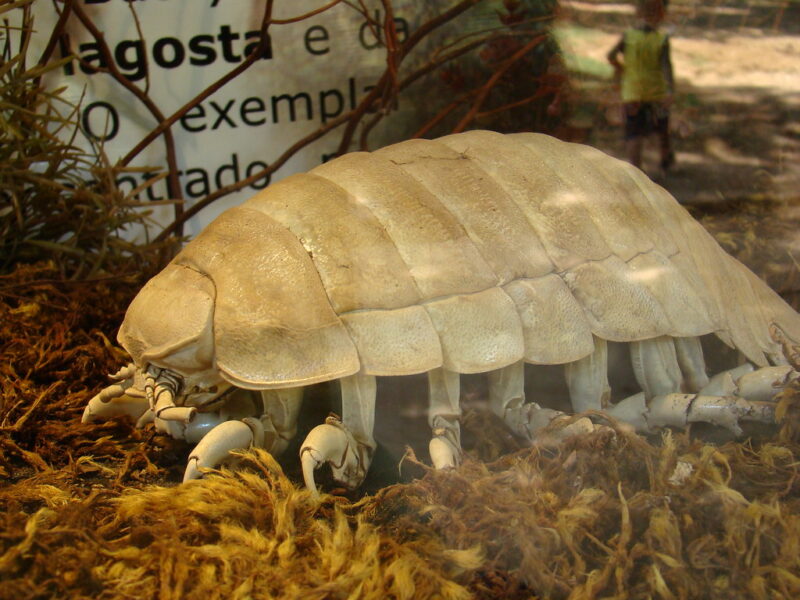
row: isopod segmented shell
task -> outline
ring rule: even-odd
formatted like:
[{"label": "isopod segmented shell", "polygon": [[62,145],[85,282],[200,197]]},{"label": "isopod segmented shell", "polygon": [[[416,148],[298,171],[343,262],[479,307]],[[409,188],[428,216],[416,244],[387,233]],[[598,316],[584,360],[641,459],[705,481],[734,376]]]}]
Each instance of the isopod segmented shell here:
[{"label": "isopod segmented shell", "polygon": [[432,140],[411,140],[370,153],[355,152],[274,184],[240,206],[224,212],[146,286],[130,307],[119,337],[138,364],[152,363],[178,369],[196,340],[212,337],[210,362],[235,386],[257,389],[303,385],[353,374],[398,375],[422,372],[441,367],[461,373],[490,371],[523,359],[536,364],[570,363],[592,353],[595,337],[627,343],[666,335],[681,338],[714,333],[757,365],[783,361],[779,346],[770,338],[769,325],[778,325],[791,340],[800,341],[800,318],[770,288],[718,246],[708,233],[666,192],[633,167],[588,147],[565,143],[543,135],[474,131]]}]

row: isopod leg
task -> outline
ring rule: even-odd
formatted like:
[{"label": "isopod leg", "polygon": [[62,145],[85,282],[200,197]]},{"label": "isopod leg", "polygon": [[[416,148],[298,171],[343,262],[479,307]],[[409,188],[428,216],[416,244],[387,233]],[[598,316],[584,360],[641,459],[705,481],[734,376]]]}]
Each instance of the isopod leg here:
[{"label": "isopod leg", "polygon": [[97,394],[87,403],[81,419],[83,423],[90,423],[103,419],[126,415],[138,421],[147,411],[150,405],[145,397],[144,389],[136,386],[144,383],[137,378],[137,372],[132,362],[109,377],[116,382],[106,387]]},{"label": "isopod leg", "polygon": [[342,395],[342,421],[330,416],[325,424],[317,426],[309,433],[300,449],[300,457],[306,486],[312,493],[317,493],[313,472],[324,464],[329,464],[333,478],[339,483],[351,489],[358,487],[364,480],[376,446],[373,436],[373,429],[375,413],[376,381],[374,376],[358,374],[340,379]]},{"label": "isopod leg", "polygon": [[691,423],[698,422],[708,423],[724,427],[737,435],[742,435],[739,420],[774,423],[775,405],[767,402],[755,402],[734,396],[709,396],[698,394],[666,394],[647,399],[642,391],[618,403],[608,412],[613,416],[634,426],[637,431],[647,432],[662,427],[668,426],[682,428]]},{"label": "isopod leg", "polygon": [[264,430],[264,447],[274,456],[280,455],[286,448],[296,433],[298,417],[302,402],[303,387],[290,388],[261,391],[261,398],[263,405],[263,415],[261,419]]},{"label": "isopod leg", "polygon": [[[756,370],[748,363],[707,379],[700,342],[696,339],[664,337],[630,344],[631,355],[634,371],[643,391],[619,402],[608,411],[611,415],[634,426],[638,431],[648,431],[665,426],[682,427],[694,422],[706,422],[724,427],[737,435],[741,435],[740,421],[753,421],[774,424],[775,407],[768,400],[796,374],[789,367],[768,367]],[[681,389],[697,393],[681,393]]]},{"label": "isopod leg", "polygon": [[608,381],[608,363],[607,344],[605,340],[595,337],[593,353],[577,361],[565,365],[565,374],[571,402],[574,412],[581,412],[589,410],[603,410],[608,406],[610,398],[610,387]]},{"label": "isopod leg", "polygon": [[[543,429],[555,420],[565,416],[563,412],[540,407],[536,402],[526,402],[524,388],[524,361],[519,361],[506,367],[489,372],[488,376],[490,405],[493,412],[503,419],[514,433],[530,442],[534,442],[537,438],[537,432]],[[589,419],[583,418],[569,425],[558,431],[555,437],[562,438],[572,435],[592,431],[594,426]]]},{"label": "isopod leg", "polygon": [[428,372],[429,402],[429,411],[428,422],[432,431],[432,437],[429,447],[430,454],[433,465],[436,469],[456,467],[460,462],[461,456],[460,433],[460,374],[443,368],[438,368]]},{"label": "isopod leg", "polygon": [[374,376],[358,374],[340,379],[342,402],[342,419],[359,443],[369,448],[371,452],[376,446],[373,434],[375,415],[376,387],[376,380]]},{"label": "isopod leg", "polygon": [[788,365],[757,368],[748,363],[718,374],[710,379],[706,374],[705,364],[699,338],[674,338],[677,356],[683,376],[683,391],[704,395],[735,396],[756,402],[771,402],[778,391],[779,392],[800,375]]},{"label": "isopod leg", "polygon": [[683,391],[690,393],[697,393],[709,383],[704,356],[699,338],[695,337],[686,338],[684,337],[675,337],[673,341],[680,370],[682,374],[683,382]]},{"label": "isopod leg", "polygon": [[733,395],[754,401],[771,402],[775,395],[792,381],[798,377],[798,373],[788,365],[768,367],[756,369],[750,364],[745,364],[730,370],[720,373],[711,378],[710,383],[700,392],[705,394],[728,395]]},{"label": "isopod leg", "polygon": [[709,381],[699,392],[705,395],[717,395],[721,396],[730,395],[736,395],[738,388],[737,381],[743,376],[754,371],[753,365],[749,363],[745,363],[732,369],[718,373],[709,379]]},{"label": "isopod leg", "polygon": [[661,337],[630,343],[629,347],[632,365],[636,380],[647,398],[651,398],[660,395],[681,392],[682,375],[672,337],[662,336]]},{"label": "isopod leg", "polygon": [[752,400],[761,401],[772,401],[777,393],[784,388],[792,381],[798,378],[799,374],[788,365],[764,367],[744,375],[737,380],[738,391],[736,395]]},{"label": "isopod leg", "polygon": [[[101,398],[102,392],[93,397],[86,406],[81,419],[83,423],[92,423],[98,420],[108,419],[113,417],[126,415],[135,420],[139,419],[148,411],[149,407],[148,401],[144,398],[137,397],[133,397],[123,394],[109,399]],[[109,386],[115,388],[120,386]]]},{"label": "isopod leg", "polygon": [[202,477],[202,468],[213,468],[226,461],[231,450],[241,450],[248,449],[252,444],[259,445],[263,442],[263,432],[260,421],[253,419],[235,420],[222,422],[211,429],[200,441],[189,456],[183,480],[185,482]]}]

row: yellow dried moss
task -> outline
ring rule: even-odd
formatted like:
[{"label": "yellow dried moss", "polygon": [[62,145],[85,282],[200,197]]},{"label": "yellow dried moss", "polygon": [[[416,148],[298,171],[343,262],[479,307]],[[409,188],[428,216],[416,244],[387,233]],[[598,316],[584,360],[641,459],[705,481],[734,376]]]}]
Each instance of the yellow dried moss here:
[{"label": "yellow dried moss", "polygon": [[357,501],[326,495],[318,502],[284,475],[279,465],[263,450],[244,454],[238,471],[219,471],[200,481],[177,485],[186,457],[186,446],[121,420],[95,425],[79,424],[82,407],[120,360],[103,331],[112,331],[134,285],[92,286],[93,305],[85,305],[86,287],[42,282],[47,266],[20,270],[14,278],[0,279],[0,349],[8,360],[2,364],[4,404],[0,420],[0,598],[359,598],[552,598],[557,599],[632,598],[800,598],[800,485],[798,476],[800,383],[792,384],[778,399],[784,426],[769,439],[711,446],[682,433],[648,440],[618,428],[550,447],[519,449],[498,421],[484,414],[465,415],[464,433],[469,455],[458,471],[440,472],[415,466],[422,479],[390,486]]}]

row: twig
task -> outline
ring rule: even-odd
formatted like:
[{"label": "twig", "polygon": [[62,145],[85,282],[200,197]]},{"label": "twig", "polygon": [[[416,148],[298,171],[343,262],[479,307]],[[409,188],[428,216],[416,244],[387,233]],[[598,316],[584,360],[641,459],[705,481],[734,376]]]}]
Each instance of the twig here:
[{"label": "twig", "polygon": [[56,381],[49,386],[46,390],[42,392],[23,415],[12,425],[6,425],[0,426],[0,431],[7,432],[17,432],[21,430],[25,423],[35,411],[44,399],[48,397],[54,390],[64,383],[61,381]]},{"label": "twig", "polygon": [[[439,55],[405,77],[398,85],[398,93],[404,90],[409,86],[422,77],[435,70],[442,65],[459,57],[473,49],[500,37],[500,34],[496,33],[472,41],[457,48],[445,54]],[[377,123],[387,115],[383,112],[377,112],[369,122],[365,124],[360,136],[359,147],[362,150],[368,150],[368,135]],[[411,137],[421,137],[430,127],[424,126]]]},{"label": "twig", "polygon": [[[398,65],[422,39],[436,29],[483,0],[463,0],[450,9],[423,24],[408,37],[399,48],[397,58]],[[349,149],[357,125],[366,111],[370,109],[377,98],[384,93],[384,90],[390,79],[390,75],[385,71],[378,83],[368,94],[360,105],[354,110],[351,118],[348,122],[342,136],[337,153],[344,154]]]},{"label": "twig", "polygon": [[473,121],[486,98],[490,92],[509,68],[545,39],[546,35],[541,35],[535,37],[516,52],[499,67],[481,88],[480,91],[471,108],[453,130],[453,134],[463,131]]},{"label": "twig", "polygon": [[437,125],[460,105],[464,103],[470,96],[477,94],[478,90],[471,90],[468,92],[464,93],[441,110],[431,119],[426,123],[411,136],[413,138],[419,138],[423,136],[431,129]]},{"label": "twig", "polygon": [[318,8],[298,16],[287,19],[274,19],[270,22],[275,25],[280,25],[289,24],[302,21],[326,11],[340,3],[344,0],[332,0],[331,2]]},{"label": "twig", "polygon": [[259,43],[249,55],[236,67],[208,87],[167,118],[160,120],[159,125],[149,133],[121,159],[120,164],[126,166],[145,148],[160,135],[166,131],[183,116],[193,108],[249,68],[258,58],[262,52],[268,40],[267,34],[271,19],[271,14],[274,0],[268,0],[262,20]]},{"label": "twig", "polygon": [[117,280],[121,280],[139,276],[137,272],[123,273],[113,275],[80,279],[38,279],[31,281],[7,284],[0,286],[0,294],[5,294],[5,290],[23,287],[37,287],[43,285],[85,285]]},{"label": "twig", "polygon": [[[145,41],[137,11],[136,10],[133,3],[128,3],[129,9],[133,18],[139,39],[143,47],[146,47]],[[143,51],[142,55],[143,59],[143,68],[145,75],[145,87],[144,89],[145,93],[149,93],[150,87],[150,75],[148,53]]]},{"label": "twig", "polygon": [[[64,6],[59,15],[59,18],[56,24],[37,64],[39,66],[44,66],[51,58],[59,39],[63,35],[65,27],[71,13],[74,0],[64,0]],[[54,9],[58,10],[56,6],[56,0],[53,0]],[[37,80],[37,88],[40,78],[40,76]]]},{"label": "twig", "polygon": [[541,98],[551,92],[553,88],[549,88],[542,86],[533,94],[527,97],[517,101],[503,105],[499,107],[477,113],[476,118],[483,118],[529,104]]},{"label": "twig", "polygon": [[10,450],[18,454],[32,466],[42,472],[46,472],[52,469],[37,453],[25,450],[13,441],[10,436],[2,436],[0,439],[0,445],[5,446]]},{"label": "twig", "polygon": [[[99,50],[107,66],[105,70],[120,84],[144,104],[159,124],[165,120],[163,113],[148,95],[120,72],[112,56],[103,34],[96,26],[79,5],[75,3],[72,10],[87,30],[91,33],[98,45]],[[178,176],[175,142],[171,131],[167,128],[163,131],[168,169],[167,186],[171,198],[182,200],[183,196]],[[182,204],[176,203],[174,208],[176,219],[180,217],[182,210]]]},{"label": "twig", "polygon": [[297,152],[304,147],[322,137],[329,131],[345,122],[355,110],[340,116],[330,121],[312,133],[298,141],[290,147],[275,161],[266,168],[244,179],[219,189],[193,205],[183,213],[179,219],[169,225],[155,238],[154,242],[162,241],[190,218],[219,198],[239,190],[246,186],[272,174],[284,164]]}]

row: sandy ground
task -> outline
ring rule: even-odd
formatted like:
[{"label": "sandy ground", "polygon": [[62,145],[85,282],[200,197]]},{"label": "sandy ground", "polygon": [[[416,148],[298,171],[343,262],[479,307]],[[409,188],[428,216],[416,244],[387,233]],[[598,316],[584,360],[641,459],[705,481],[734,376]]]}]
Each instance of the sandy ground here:
[{"label": "sandy ground", "polygon": [[[665,27],[670,34],[677,89],[673,123],[679,166],[664,182],[686,203],[716,201],[721,197],[735,196],[740,199],[756,194],[767,195],[778,201],[797,198],[800,184],[800,37],[778,30],[749,27],[726,27],[717,19],[718,29],[702,25],[698,16],[692,17],[688,5],[678,4]],[[610,75],[610,69],[605,63],[606,52],[614,45],[625,26],[634,19],[629,5],[603,3],[567,2],[565,50],[594,66],[592,74]],[[616,125],[614,106],[616,95],[609,87],[587,79],[581,91],[589,102],[593,94],[605,112],[607,126]],[[602,125],[595,141],[621,156],[621,143],[604,135]],[[704,171],[701,177],[693,177],[699,167]],[[645,167],[653,172],[652,159]]]},{"label": "sandy ground", "polygon": [[[677,166],[665,175],[659,173],[655,139],[651,141],[646,152],[644,169],[711,229],[726,248],[783,291],[797,292],[797,264],[800,260],[800,87],[800,4],[784,2],[737,2],[722,0],[702,4],[685,0],[672,2],[666,29],[670,33],[673,63],[676,76],[676,95],[672,124]],[[619,104],[605,55],[634,20],[632,5],[622,2],[562,2],[561,40],[569,64],[581,72],[576,89],[578,109],[574,118],[589,131],[587,142],[623,158]]]}]

